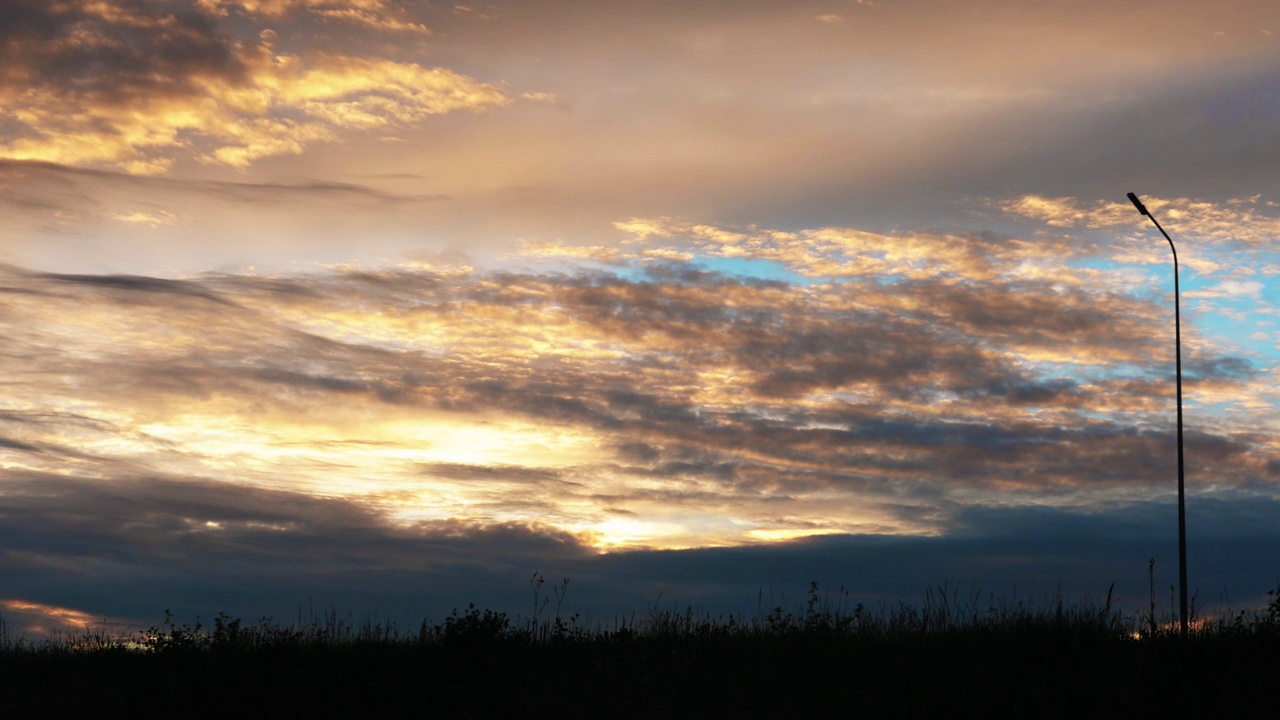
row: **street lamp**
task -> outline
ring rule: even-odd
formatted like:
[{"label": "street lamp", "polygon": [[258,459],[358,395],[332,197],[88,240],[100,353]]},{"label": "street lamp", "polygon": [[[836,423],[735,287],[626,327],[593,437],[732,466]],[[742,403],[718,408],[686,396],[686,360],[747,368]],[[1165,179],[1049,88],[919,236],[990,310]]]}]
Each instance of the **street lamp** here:
[{"label": "street lamp", "polygon": [[1186,638],[1188,630],[1188,598],[1186,544],[1183,433],[1182,382],[1180,339],[1180,311],[1177,256],[1173,241],[1136,195],[1131,192],[1126,195],[1141,214],[1149,218],[1168,242],[1173,253],[1175,301],[1175,338],[1176,360],[1178,472],[1178,521],[1179,543],[1180,622],[1181,636]]}]

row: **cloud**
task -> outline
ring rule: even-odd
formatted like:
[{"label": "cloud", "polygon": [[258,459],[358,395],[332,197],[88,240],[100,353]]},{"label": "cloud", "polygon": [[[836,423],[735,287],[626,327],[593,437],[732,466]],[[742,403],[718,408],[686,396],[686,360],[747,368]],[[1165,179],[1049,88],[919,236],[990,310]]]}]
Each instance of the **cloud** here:
[{"label": "cloud", "polygon": [[[478,526],[539,522],[595,548],[690,547],[817,533],[933,534],[949,528],[954,508],[976,503],[1091,505],[1135,501],[1169,471],[1171,432],[1162,307],[1105,286],[1068,288],[1012,276],[971,284],[947,274],[886,285],[881,277],[847,276],[810,285],[734,278],[682,264],[657,264],[633,280],[595,271],[516,273],[418,265],[285,276],[222,274],[184,279],[8,272],[3,283],[14,319],[5,369],[28,379],[10,392],[10,418],[1,426],[11,467],[46,473],[71,465],[105,477],[159,473],[342,498],[399,525],[450,520]],[[1198,344],[1187,351],[1188,399],[1228,403],[1243,413],[1235,420],[1200,423],[1188,433],[1188,446],[1221,488],[1271,487],[1276,450],[1257,425],[1252,387],[1263,382],[1247,361]],[[1019,267],[1011,257],[980,264],[969,258],[958,252],[958,267]],[[706,243],[736,235],[701,230]],[[21,370],[38,356],[40,373]]]},{"label": "cloud", "polygon": [[555,106],[563,108],[568,106],[553,93],[541,92],[526,92],[521,94],[521,99],[536,103]]},{"label": "cloud", "polygon": [[797,275],[824,281],[847,281],[862,278],[882,278],[894,281],[935,281],[943,279],[973,283],[1028,282],[1063,291],[1083,285],[1116,282],[1114,277],[1071,265],[1072,261],[1097,255],[1104,248],[1097,240],[1062,237],[1019,238],[987,232],[964,234],[912,231],[880,233],[853,227],[821,227],[787,231],[758,227],[732,228],[661,218],[632,218],[612,223],[616,229],[633,236],[622,245],[630,250],[621,257],[640,261],[682,256],[708,259],[723,258],[773,262]]},{"label": "cloud", "polygon": [[559,241],[522,240],[517,246],[518,256],[528,258],[569,258],[593,260],[608,263],[618,262],[631,256],[623,252],[616,248],[597,245],[588,247],[567,245]]},{"label": "cloud", "polygon": [[[240,117],[215,118],[200,129],[224,143],[200,158],[241,168],[267,155],[300,152],[309,143],[334,141],[339,130],[377,130],[413,124],[428,116],[462,110],[480,111],[512,102],[501,89],[442,69],[424,69],[419,65],[341,57],[324,58],[319,67],[301,70],[296,58],[274,57],[247,86],[210,89],[225,106],[241,109]],[[302,121],[265,117],[261,114],[297,110],[307,119]]]},{"label": "cloud", "polygon": [[135,296],[139,293],[159,293],[181,295],[202,298],[220,303],[227,303],[223,299],[194,283],[183,281],[135,276],[103,276],[60,274],[44,274],[41,278],[59,283],[74,283],[123,291],[124,295]]},{"label": "cloud", "polygon": [[[411,213],[422,213],[450,202],[447,196],[399,192],[369,184],[293,178],[226,180],[187,179],[163,175],[136,176],[124,171],[65,166],[33,161],[0,160],[0,209],[0,223],[8,228],[3,261],[38,267],[57,267],[69,271],[99,272],[116,267],[126,274],[139,272],[138,259],[144,258],[155,267],[182,267],[194,261],[202,268],[235,266],[247,259],[256,265],[295,264],[305,243],[307,258],[317,264],[349,260],[351,227],[365,235],[378,234]],[[283,242],[263,243],[262,237],[286,226],[295,228]],[[300,221],[307,229],[295,229]],[[378,185],[390,184],[373,178]]]},{"label": "cloud", "polygon": [[1184,296],[1190,298],[1232,298],[1249,297],[1256,300],[1260,299],[1264,287],[1262,283],[1257,281],[1227,280],[1215,286],[1200,290],[1186,292]]},{"label": "cloud", "polygon": [[6,628],[10,638],[21,638],[29,640],[45,637],[73,637],[96,630],[111,634],[119,632],[128,626],[123,622],[110,623],[101,616],[95,616],[74,608],[61,607],[17,598],[0,598],[0,607],[4,612]]},{"label": "cloud", "polygon": [[[82,630],[77,624],[106,617],[136,623],[154,622],[166,606],[182,618],[224,610],[289,617],[308,599],[322,608],[363,608],[413,622],[427,612],[439,619],[458,603],[457,594],[480,601],[493,599],[497,577],[510,588],[526,578],[530,568],[572,562],[587,555],[573,537],[551,529],[510,523],[479,527],[456,522],[424,522],[408,528],[388,525],[360,505],[297,493],[249,488],[196,477],[151,476],[92,481],[53,474],[18,473],[7,476],[2,504],[7,598],[1,606],[13,632],[14,611],[32,633],[41,631],[40,623],[59,622],[59,629]],[[120,589],[106,597],[99,591],[104,582]]]},{"label": "cloud", "polygon": [[147,225],[154,228],[176,223],[176,217],[172,212],[162,211],[153,212],[136,211],[125,214],[115,213],[111,215],[112,219],[123,223]]},{"label": "cloud", "polygon": [[404,19],[405,12],[401,7],[386,0],[195,0],[196,6],[215,16],[226,16],[231,9],[252,16],[257,16],[269,19],[279,19],[295,13],[305,13],[319,18],[343,21],[379,30],[425,35],[430,35],[430,30],[425,25]]},{"label": "cloud", "polygon": [[[1214,202],[1184,198],[1143,198],[1143,202],[1166,230],[1177,237],[1204,242],[1261,245],[1273,242],[1280,234],[1280,213],[1276,212],[1273,205],[1261,200],[1261,194],[1245,199],[1230,199],[1224,202]],[[1099,200],[1091,207],[1083,207],[1073,198],[1052,198],[1028,195],[996,203],[1004,212],[1040,221],[1052,227],[1098,229],[1145,225],[1151,223],[1130,204]]]},{"label": "cloud", "polygon": [[1032,195],[1028,195],[1004,202],[1000,207],[1006,212],[1038,220],[1052,227],[1073,227],[1082,225],[1089,228],[1138,224],[1134,219],[1135,210],[1132,206],[1121,203],[1101,201],[1091,210],[1080,209],[1072,198],[1050,198]]},{"label": "cloud", "polygon": [[[168,11],[163,5],[107,2],[84,5],[29,3],[24,0],[15,12],[17,19],[0,32],[0,51],[7,63],[0,73],[0,102],[12,119],[6,138],[0,135],[0,157],[75,165],[118,167],[137,173],[166,172],[182,157],[241,168],[267,156],[299,153],[312,144],[338,142],[346,131],[384,131],[414,125],[429,116],[463,110],[478,112],[512,102],[502,88],[442,69],[383,59],[336,54],[301,56],[273,51],[274,33],[264,32],[259,43],[233,41],[209,16]],[[373,12],[381,2],[336,9],[327,4],[307,4],[318,12]],[[292,3],[253,5],[258,10],[288,9]]]}]

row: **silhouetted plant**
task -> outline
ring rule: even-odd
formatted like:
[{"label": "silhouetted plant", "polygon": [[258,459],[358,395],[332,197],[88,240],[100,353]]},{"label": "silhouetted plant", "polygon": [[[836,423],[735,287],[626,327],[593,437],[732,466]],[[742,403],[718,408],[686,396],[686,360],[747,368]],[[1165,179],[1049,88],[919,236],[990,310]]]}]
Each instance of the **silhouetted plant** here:
[{"label": "silhouetted plant", "polygon": [[445,621],[441,638],[442,642],[447,645],[474,645],[495,643],[509,638],[510,621],[506,614],[486,609],[482,611],[471,603],[463,614],[459,615],[456,609]]},{"label": "silhouetted plant", "polygon": [[142,632],[141,645],[152,651],[170,653],[196,651],[210,646],[212,638],[201,632],[203,627],[198,618],[194,626],[174,624],[171,610],[166,609],[163,613],[165,617],[160,627],[153,626]]},{"label": "silhouetted plant", "polygon": [[[1280,630],[1280,578],[1263,607],[1233,612],[1198,624],[1188,645],[1180,644],[1172,617],[1145,608],[1130,616],[1117,610],[1111,587],[1103,600],[1068,603],[1058,591],[1039,598],[1002,598],[944,583],[927,589],[920,603],[881,604],[877,609],[854,601],[846,590],[826,591],[814,582],[796,608],[762,599],[755,616],[714,616],[692,606],[653,607],[648,614],[594,624],[567,610],[567,581],[548,599],[533,575],[536,616],[524,621],[470,605],[435,624],[425,620],[407,630],[369,616],[357,621],[332,610],[284,625],[266,618],[250,623],[220,612],[210,624],[179,624],[167,610],[162,624],[127,638],[112,638],[104,626],[35,643],[13,638],[0,617],[0,706],[18,718],[34,697],[51,706],[24,715],[73,716],[92,708],[127,708],[134,697],[145,696],[154,707],[186,707],[197,696],[207,714],[226,715],[252,708],[263,713],[296,714],[301,708],[321,714],[468,717],[510,715],[536,708],[577,716],[790,715],[823,708],[856,706],[868,716],[922,716],[964,705],[996,704],[1002,714],[1055,715],[1146,711],[1153,697],[1177,698],[1173,710],[1259,717],[1247,688],[1270,688]],[[1186,657],[1197,661],[1199,687],[1231,686],[1225,710],[1183,694],[1172,669]]]}]

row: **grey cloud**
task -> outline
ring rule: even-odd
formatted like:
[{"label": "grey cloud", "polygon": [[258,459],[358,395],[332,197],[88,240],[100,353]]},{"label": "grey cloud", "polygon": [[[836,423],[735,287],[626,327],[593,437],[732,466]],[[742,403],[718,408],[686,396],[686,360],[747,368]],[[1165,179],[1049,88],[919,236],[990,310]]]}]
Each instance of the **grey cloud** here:
[{"label": "grey cloud", "polygon": [[357,183],[322,181],[305,178],[262,181],[198,180],[136,175],[118,171],[68,166],[54,163],[0,158],[0,182],[12,183],[4,202],[44,209],[55,208],[69,210],[81,207],[87,202],[92,205],[103,204],[93,199],[119,193],[122,188],[134,193],[129,199],[149,198],[177,209],[179,203],[200,199],[253,205],[343,201],[400,204],[446,200],[447,196],[394,193]]},{"label": "grey cloud", "polygon": [[29,452],[40,452],[43,450],[38,446],[5,437],[0,437],[0,447]]},{"label": "grey cloud", "polygon": [[976,381],[977,386],[998,387],[991,379],[981,377],[984,371],[997,370],[971,344],[962,340],[959,346],[949,345],[947,352],[938,352],[946,344],[943,333],[933,333],[885,316],[850,317],[847,322],[825,323],[814,329],[784,329],[779,333],[752,337],[736,349],[740,364],[746,367],[757,365],[767,371],[755,387],[758,392],[771,397],[797,397],[814,390],[838,388],[852,383],[877,382],[888,392],[908,397],[931,390],[939,384],[943,389],[965,391]]},{"label": "grey cloud", "polygon": [[[1113,582],[1119,607],[1130,614],[1143,610],[1148,600],[1147,559],[1156,559],[1157,603],[1165,604],[1167,584],[1176,580],[1176,512],[1171,504],[1151,503],[1114,512],[1083,513],[1045,508],[969,508],[957,518],[960,530],[940,537],[832,536],[757,547],[621,553],[597,559],[631,604],[660,605],[659,593],[680,611],[688,604],[713,612],[751,615],[781,606],[790,611],[800,610],[809,581],[817,581],[833,599],[840,600],[839,588],[847,589],[849,603],[864,602],[874,610],[882,603],[914,602],[928,589],[948,588],[964,600],[1046,602],[1058,592],[1068,601],[1090,598],[1101,602]],[[1238,609],[1263,604],[1275,584],[1273,569],[1280,562],[1275,527],[1264,519],[1278,511],[1273,500],[1240,499],[1190,503],[1189,525],[1200,534],[1191,544],[1191,584],[1203,608],[1231,604]]]},{"label": "grey cloud", "polygon": [[53,86],[63,92],[92,97],[96,101],[122,104],[160,95],[188,94],[198,91],[192,79],[205,75],[234,78],[244,71],[232,50],[231,41],[190,5],[176,12],[143,0],[120,0],[102,5],[113,12],[96,13],[81,3],[50,3],[37,0],[12,0],[0,16],[0,65],[7,70],[0,73],[0,85]]},{"label": "grey cloud", "polygon": [[237,203],[266,203],[305,200],[326,201],[330,198],[349,200],[355,199],[392,204],[397,204],[444,201],[449,199],[448,195],[432,194],[402,194],[384,191],[365,185],[353,183],[299,179],[291,182],[238,182],[216,181],[159,181],[186,193],[215,197]]},{"label": "grey cloud", "polygon": [[1078,402],[1081,394],[1077,384],[1073,381],[1064,379],[1028,380],[1011,382],[1000,380],[983,387],[982,392],[1007,399],[1011,404],[1018,405],[1044,406],[1051,405],[1068,406]]},{"label": "grey cloud", "polygon": [[[349,502],[219,483],[197,478],[143,478],[84,481],[58,475],[8,475],[0,499],[0,534],[9,553],[3,560],[7,593],[35,601],[95,609],[104,614],[143,621],[170,607],[183,615],[230,610],[248,615],[287,615],[301,604],[394,615],[401,621],[414,612],[440,617],[458,603],[491,597],[495,591],[518,587],[533,569],[545,563],[563,563],[583,556],[584,550],[567,534],[512,525],[481,527],[443,521],[406,528],[392,527],[362,506]],[[495,578],[507,586],[492,587]]]},{"label": "grey cloud", "polygon": [[220,304],[231,305],[230,301],[208,290],[203,286],[193,282],[140,276],[59,274],[42,274],[40,278],[60,283],[72,283],[132,293],[178,295],[204,299]]},{"label": "grey cloud", "polygon": [[[139,481],[113,487],[49,477],[28,479],[39,486],[39,495],[5,494],[3,502],[5,547],[11,549],[2,562],[10,591],[30,599],[153,624],[166,606],[187,622],[222,611],[252,619],[266,615],[288,622],[298,613],[336,611],[412,624],[423,617],[440,618],[469,602],[528,617],[532,605],[531,574],[539,570],[553,585],[563,576],[571,580],[565,609],[606,623],[657,608],[752,616],[779,607],[798,613],[811,580],[834,602],[865,603],[872,609],[916,600],[930,587],[979,600],[1047,602],[1059,591],[1066,600],[1101,599],[1113,582],[1119,608],[1132,614],[1147,606],[1147,559],[1156,558],[1157,603],[1174,573],[1174,510],[1168,503],[1150,503],[1116,512],[1079,513],[1045,508],[970,508],[959,514],[957,531],[940,537],[836,536],[762,546],[674,551],[633,551],[591,556],[562,535],[515,526],[478,528],[446,523],[414,529],[387,528],[350,503],[191,481]],[[1264,602],[1278,562],[1274,499],[1241,498],[1191,501],[1191,583],[1203,607],[1229,602],[1237,609]],[[208,520],[226,523],[218,532],[203,526]],[[75,558],[73,566],[51,562],[55,557]]]},{"label": "grey cloud", "polygon": [[1244,381],[1256,376],[1258,372],[1251,362],[1241,357],[1234,356],[1204,357],[1194,353],[1185,363],[1184,369],[1190,381],[1207,379],[1230,380]]},{"label": "grey cloud", "polygon": [[[1141,188],[1151,195],[1177,197],[1187,195],[1186,184],[1192,177],[1200,197],[1247,197],[1260,192],[1275,195],[1274,175],[1267,171],[1277,161],[1275,125],[1256,120],[1276,98],[1274,79],[1278,69],[1274,60],[1204,68],[1132,97],[1124,106],[1088,115],[1042,148],[1040,162],[1028,162],[1019,175],[1048,193],[1123,198],[1123,188]],[[1054,171],[1033,178],[1034,168],[1047,166],[1043,159],[1051,160]]]},{"label": "grey cloud", "polygon": [[660,451],[651,444],[639,442],[622,442],[617,445],[617,449],[622,456],[633,462],[645,463],[654,461],[660,457]]},{"label": "grey cloud", "polygon": [[303,302],[323,299],[324,294],[305,281],[284,278],[258,277],[220,273],[211,273],[206,276],[211,284],[217,287],[225,287],[237,293],[253,297],[264,297],[276,302]]},{"label": "grey cloud", "polygon": [[439,477],[443,477],[462,481],[483,480],[496,480],[524,485],[558,484],[566,482],[559,471],[518,467],[491,466],[454,463],[432,463],[422,465],[421,469],[424,474]]},{"label": "grey cloud", "polygon": [[1153,311],[1152,303],[1114,292],[1089,293],[1082,289],[1064,289],[1048,282],[976,283],[946,283],[930,281],[902,284],[901,291],[923,298],[935,321],[944,322],[948,319],[961,323],[988,338],[1019,341],[1049,347],[1065,343],[1128,347],[1139,353],[1146,352],[1145,344],[1151,342],[1150,331],[1138,321]]},{"label": "grey cloud", "polygon": [[[1057,349],[1067,343],[1086,351],[1091,347],[1125,351],[1132,359],[1147,355],[1151,331],[1138,322],[1150,306],[1121,296],[1089,297],[1078,291],[1066,295],[1046,284],[994,284],[985,288],[941,282],[906,282],[895,285],[894,296],[917,298],[919,308],[905,312],[894,310],[830,311],[820,306],[806,305],[798,293],[792,306],[724,304],[724,292],[751,286],[713,274],[694,272],[679,277],[670,269],[672,283],[627,283],[619,280],[571,281],[560,285],[556,295],[603,330],[639,337],[656,332],[677,340],[696,337],[715,342],[758,376],[754,388],[767,396],[787,397],[855,382],[875,382],[887,391],[909,396],[935,389],[1007,397],[1021,404],[1061,402],[1078,394],[1069,380],[1032,378],[984,354],[981,346],[1009,342]],[[846,290],[855,297],[864,286],[879,294],[880,288],[849,283]],[[702,355],[695,346],[688,357],[697,362]],[[519,286],[521,281],[511,278],[506,284]]]}]

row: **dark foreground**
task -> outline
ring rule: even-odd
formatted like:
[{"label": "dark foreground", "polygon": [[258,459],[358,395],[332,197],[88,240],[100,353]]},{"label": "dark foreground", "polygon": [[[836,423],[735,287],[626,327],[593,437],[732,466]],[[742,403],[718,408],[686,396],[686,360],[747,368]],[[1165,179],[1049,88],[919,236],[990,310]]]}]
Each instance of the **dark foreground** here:
[{"label": "dark foreground", "polygon": [[807,611],[793,616],[779,611],[748,621],[695,618],[692,614],[653,613],[638,627],[587,630],[571,619],[515,624],[502,615],[473,609],[411,633],[368,623],[353,628],[331,618],[302,627],[242,623],[220,616],[213,628],[165,626],[138,635],[132,643],[91,635],[38,645],[8,640],[0,651],[0,705],[6,717],[64,717],[120,710],[134,717],[320,716],[371,717],[617,717],[795,717],[798,713],[835,711],[850,717],[920,717],[931,713],[1037,717],[1104,716],[1161,711],[1222,717],[1274,717],[1280,706],[1280,620],[1274,611],[1210,622],[1184,641],[1151,618],[1124,618],[1106,608],[956,609],[943,599],[921,610],[829,612],[812,599]]}]

